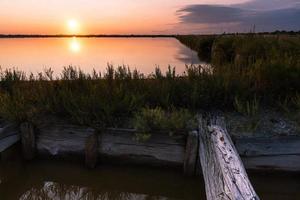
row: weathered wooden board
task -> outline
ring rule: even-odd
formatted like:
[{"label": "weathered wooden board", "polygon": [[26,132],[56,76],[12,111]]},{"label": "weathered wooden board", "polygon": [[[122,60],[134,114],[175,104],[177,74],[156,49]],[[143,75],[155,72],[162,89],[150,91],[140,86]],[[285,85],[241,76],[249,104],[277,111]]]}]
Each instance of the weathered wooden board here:
[{"label": "weathered wooden board", "polygon": [[242,157],[242,159],[246,168],[250,170],[270,171],[274,170],[275,171],[280,171],[299,172],[300,170],[300,155],[276,155],[272,156],[267,156],[247,157]]},{"label": "weathered wooden board", "polygon": [[240,155],[245,157],[262,156],[269,156],[290,155],[300,155],[300,137],[294,137],[291,136],[287,137],[265,138],[248,138],[236,139],[235,142],[236,147]]},{"label": "weathered wooden board", "polygon": [[18,128],[17,124],[5,122],[1,122],[3,123],[0,123],[0,141],[3,138],[5,138],[9,136],[16,135],[20,134],[19,133],[19,126]]},{"label": "weathered wooden board", "polygon": [[294,137],[288,136],[290,137],[261,138],[244,138],[235,140],[236,147],[243,160],[244,164],[247,169],[255,170],[268,171],[272,170],[289,171],[300,171],[300,137]]},{"label": "weathered wooden board", "polygon": [[4,151],[8,148],[15,144],[16,143],[20,140],[19,130],[17,125],[12,123],[2,122],[0,125],[0,153]]},{"label": "weathered wooden board", "polygon": [[183,165],[184,160],[185,148],[185,136],[182,135],[170,137],[168,134],[154,134],[146,141],[138,141],[135,136],[135,133],[131,132],[120,132],[116,130],[101,134],[99,141],[99,154],[102,156],[118,158],[123,161],[135,162],[139,163],[160,164],[179,165]]},{"label": "weathered wooden board", "polygon": [[20,135],[11,135],[13,136],[9,136],[5,138],[2,138],[0,141],[0,153],[4,151],[16,143],[20,140]]},{"label": "weathered wooden board", "polygon": [[243,199],[248,200],[257,200],[259,199],[251,184],[242,162],[225,127],[225,124],[222,118],[217,117],[211,119],[207,122],[201,118],[199,124],[199,155],[201,163],[203,175],[205,182],[206,194],[208,200],[239,200]]},{"label": "weathered wooden board", "polygon": [[[131,130],[123,130],[119,131],[116,129],[112,129],[98,135],[98,153],[101,159],[107,159],[116,160],[119,162],[138,163],[157,164],[161,165],[165,164],[172,165],[183,165],[185,149],[185,135],[171,137],[167,134],[154,134],[146,141],[138,141],[135,136],[135,132]],[[39,154],[57,156],[74,155],[85,156],[85,147],[87,138],[95,133],[95,130],[91,128],[65,124],[44,124],[37,126],[36,144],[37,150]]]},{"label": "weathered wooden board", "polygon": [[55,156],[60,156],[76,154],[83,155],[85,154],[85,149],[86,139],[96,131],[91,128],[72,125],[66,124],[44,124],[41,126],[37,126],[36,143],[36,147],[39,154],[43,154]]},{"label": "weathered wooden board", "polygon": [[184,174],[189,176],[196,175],[197,173],[197,161],[199,146],[199,135],[198,131],[190,131],[188,135],[185,149],[184,168]]},{"label": "weathered wooden board", "polygon": [[[185,134],[177,135],[171,137],[167,134],[161,133],[154,133],[148,141],[137,141],[135,135],[136,131],[131,129],[109,129],[105,132],[98,135],[98,152],[100,160],[109,159],[116,162],[141,163],[174,166],[184,166],[185,161],[187,164],[188,158],[190,163],[196,161],[187,157],[187,146],[188,142]],[[294,171],[300,171],[298,154],[299,155],[300,138],[277,138],[235,139],[236,148],[245,162],[245,168],[249,169],[266,170],[272,169]],[[65,122],[54,121],[47,123],[43,122],[36,125],[37,129],[36,140],[36,146],[39,154],[58,156],[71,155],[78,155],[84,157],[86,141],[88,137],[95,133],[94,129],[87,127],[72,125]],[[6,135],[12,133],[5,131]],[[192,148],[189,152],[192,153]]]}]

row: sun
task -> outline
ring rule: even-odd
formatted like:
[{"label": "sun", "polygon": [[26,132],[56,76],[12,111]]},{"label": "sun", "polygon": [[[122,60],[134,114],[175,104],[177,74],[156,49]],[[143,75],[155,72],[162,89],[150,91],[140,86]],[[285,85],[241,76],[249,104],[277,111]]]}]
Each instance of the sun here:
[{"label": "sun", "polygon": [[72,34],[77,34],[79,31],[79,24],[77,20],[75,19],[72,19],[68,20],[67,24],[69,32]]}]

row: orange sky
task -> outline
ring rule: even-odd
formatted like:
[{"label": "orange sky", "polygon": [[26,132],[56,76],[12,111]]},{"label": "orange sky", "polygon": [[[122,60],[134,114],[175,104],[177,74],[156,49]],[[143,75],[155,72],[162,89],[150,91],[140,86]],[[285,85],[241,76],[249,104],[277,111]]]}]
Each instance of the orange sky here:
[{"label": "orange sky", "polygon": [[67,25],[68,20],[73,19],[78,21],[79,26],[77,34],[149,34],[172,33],[180,33],[185,31],[183,26],[176,26],[179,21],[176,11],[187,5],[196,4],[232,4],[245,2],[247,0],[150,0],[112,0],[108,1],[98,0],[42,0],[0,0],[0,34],[68,34],[72,32]]}]

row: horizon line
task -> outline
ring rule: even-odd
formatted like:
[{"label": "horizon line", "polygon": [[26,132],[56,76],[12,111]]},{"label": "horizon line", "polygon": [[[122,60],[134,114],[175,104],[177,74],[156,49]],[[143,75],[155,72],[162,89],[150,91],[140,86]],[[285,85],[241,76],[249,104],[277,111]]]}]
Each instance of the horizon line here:
[{"label": "horizon line", "polygon": [[37,38],[66,37],[117,37],[166,37],[174,37],[182,35],[200,35],[204,36],[225,35],[237,35],[258,34],[300,34],[300,31],[282,31],[276,30],[278,31],[268,32],[255,32],[257,33],[249,32],[239,32],[225,33],[227,32],[221,33],[204,34],[198,33],[199,34],[194,33],[188,34],[1,34],[0,32],[0,38]]}]

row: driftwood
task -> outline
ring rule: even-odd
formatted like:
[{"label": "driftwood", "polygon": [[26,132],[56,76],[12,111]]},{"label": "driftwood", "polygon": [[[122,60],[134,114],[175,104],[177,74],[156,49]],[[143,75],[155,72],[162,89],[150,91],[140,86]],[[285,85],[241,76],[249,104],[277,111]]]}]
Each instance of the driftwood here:
[{"label": "driftwood", "polygon": [[241,160],[234,146],[221,118],[212,118],[208,123],[201,119],[199,125],[199,154],[204,178],[207,197],[208,200],[248,200],[255,200],[259,199],[250,182]]}]

